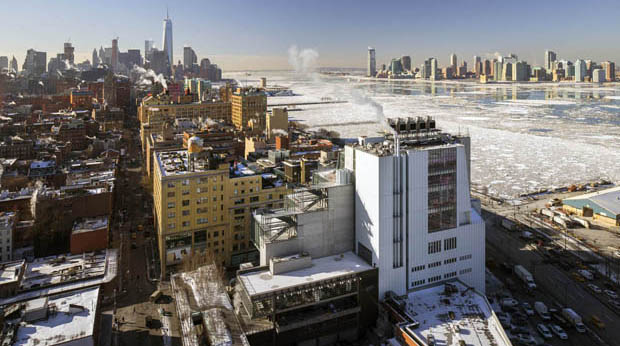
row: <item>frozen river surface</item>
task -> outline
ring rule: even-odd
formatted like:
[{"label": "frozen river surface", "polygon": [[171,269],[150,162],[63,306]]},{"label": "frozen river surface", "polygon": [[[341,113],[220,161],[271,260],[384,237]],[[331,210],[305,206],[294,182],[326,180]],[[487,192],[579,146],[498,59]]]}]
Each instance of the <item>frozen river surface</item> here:
[{"label": "frozen river surface", "polygon": [[[483,85],[472,82],[382,81],[351,77],[302,76],[285,72],[255,73],[246,83],[257,84],[258,77],[266,76],[269,84],[290,87],[297,96],[268,98],[270,104],[317,101],[326,99],[353,101],[356,95],[364,94],[382,105],[386,117],[431,116],[437,120],[438,127],[450,132],[469,133],[472,139],[472,182],[492,194],[508,197],[541,189],[603,179],[620,182],[620,84],[596,85],[582,83],[508,84]],[[354,138],[362,135],[373,136],[382,130],[371,107],[349,102],[345,103],[305,106],[289,113],[289,117],[313,128],[324,128],[337,131],[344,137]],[[245,74],[227,76],[245,81]]]}]

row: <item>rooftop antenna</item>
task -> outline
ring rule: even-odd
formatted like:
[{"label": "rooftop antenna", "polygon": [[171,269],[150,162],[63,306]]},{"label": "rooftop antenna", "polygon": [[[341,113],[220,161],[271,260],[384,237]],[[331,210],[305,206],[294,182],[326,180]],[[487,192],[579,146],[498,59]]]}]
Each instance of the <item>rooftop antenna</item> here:
[{"label": "rooftop antenna", "polygon": [[167,15],[166,19],[169,19],[169,13],[168,4],[166,7],[166,17]]}]

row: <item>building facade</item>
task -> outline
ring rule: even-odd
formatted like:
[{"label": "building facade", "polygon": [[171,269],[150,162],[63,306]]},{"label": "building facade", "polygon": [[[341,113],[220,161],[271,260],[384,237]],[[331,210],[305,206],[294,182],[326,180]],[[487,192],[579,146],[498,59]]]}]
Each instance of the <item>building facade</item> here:
[{"label": "building facade", "polygon": [[434,130],[434,120],[401,119],[394,127],[399,133],[399,143],[386,146],[382,143],[372,144],[364,143],[345,147],[345,167],[355,172],[356,248],[357,254],[379,269],[379,299],[389,290],[401,295],[412,289],[457,277],[484,293],[485,286],[484,264],[485,231],[483,219],[471,208],[469,170],[469,139],[465,137],[453,137]]},{"label": "building facade", "polygon": [[377,71],[376,70],[376,62],[375,49],[370,47],[368,49],[367,74],[367,77],[375,77]]},{"label": "building facade", "polygon": [[267,98],[266,93],[261,90],[255,89],[248,89],[238,88],[231,96],[232,107],[231,112],[232,123],[239,129],[243,129],[248,127],[248,121],[254,117],[264,119],[267,109]]},{"label": "building facade", "polygon": [[188,150],[178,151],[154,152],[154,164],[153,193],[156,224],[163,275],[165,275],[167,267],[180,264],[186,255],[209,252],[220,265],[228,267],[252,260],[247,256],[258,256],[250,245],[251,215],[253,210],[262,207],[273,207],[281,204],[287,188],[276,180],[270,180],[267,176],[255,173],[242,166],[233,167],[208,158],[209,153],[196,148],[193,143],[196,139],[191,139]]}]

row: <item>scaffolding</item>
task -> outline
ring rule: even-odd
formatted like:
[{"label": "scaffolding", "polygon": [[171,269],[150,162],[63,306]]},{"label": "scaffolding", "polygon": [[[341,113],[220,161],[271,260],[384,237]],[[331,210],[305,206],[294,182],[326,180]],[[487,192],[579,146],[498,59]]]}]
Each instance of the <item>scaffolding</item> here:
[{"label": "scaffolding", "polygon": [[254,217],[254,241],[259,247],[264,243],[269,243],[291,239],[297,236],[297,215],[310,211],[318,211],[327,209],[329,205],[329,196],[328,189],[334,184],[322,184],[313,186],[309,188],[301,188],[294,191],[285,197],[285,209],[260,209],[255,212]]}]

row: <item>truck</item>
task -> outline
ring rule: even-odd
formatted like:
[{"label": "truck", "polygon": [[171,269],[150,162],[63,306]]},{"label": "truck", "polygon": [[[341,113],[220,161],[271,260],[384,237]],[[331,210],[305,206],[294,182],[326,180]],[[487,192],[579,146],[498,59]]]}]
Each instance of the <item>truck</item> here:
[{"label": "truck", "polygon": [[542,319],[546,321],[550,320],[551,318],[549,314],[548,309],[544,303],[540,301],[536,301],[534,304],[534,308],[535,310]]},{"label": "truck", "polygon": [[581,276],[588,280],[593,280],[594,278],[593,274],[589,270],[581,269],[577,271]]},{"label": "truck", "polygon": [[518,229],[517,223],[514,222],[514,221],[507,219],[503,219],[500,225],[509,231],[517,231]]},{"label": "truck", "polygon": [[521,265],[515,265],[514,270],[514,272],[518,278],[522,280],[530,291],[536,289],[536,285],[533,279],[533,276]]},{"label": "truck", "polygon": [[562,315],[564,316],[571,326],[575,327],[575,328],[579,333],[583,333],[586,332],[586,329],[581,317],[573,309],[569,308],[564,308],[562,311]]}]

